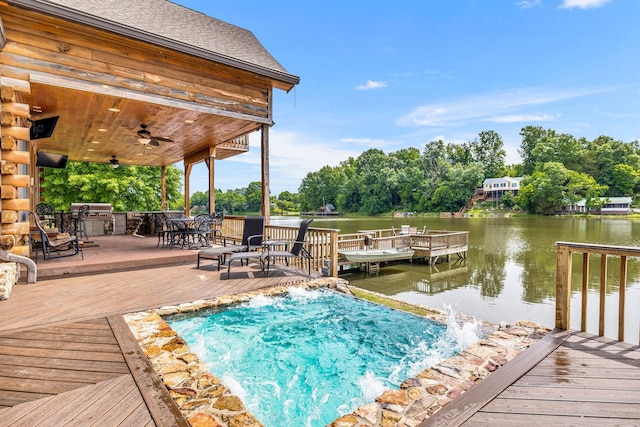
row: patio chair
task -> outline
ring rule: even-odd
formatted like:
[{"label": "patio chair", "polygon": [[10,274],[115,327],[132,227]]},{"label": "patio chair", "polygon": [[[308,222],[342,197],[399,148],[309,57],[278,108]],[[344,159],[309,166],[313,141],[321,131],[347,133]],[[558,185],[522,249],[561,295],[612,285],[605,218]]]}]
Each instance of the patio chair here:
[{"label": "patio chair", "polygon": [[[45,260],[55,258],[73,256],[79,254],[84,258],[81,246],[77,235],[70,235],[54,239],[50,239],[48,234],[38,220],[38,215],[33,212],[29,213],[34,216],[34,222],[40,233],[41,243],[41,248],[39,248],[43,253],[43,257]],[[38,251],[36,250],[35,260],[37,263],[37,255]]]},{"label": "patio chair", "polygon": [[209,237],[212,232],[214,219],[212,215],[208,214],[200,214],[195,217],[193,221],[193,226],[187,229],[187,242],[190,249],[210,246]]},{"label": "patio chair", "polygon": [[78,212],[76,216],[72,216],[71,219],[73,226],[71,233],[76,236],[82,237],[82,234],[88,241],[88,236],[86,231],[86,227],[84,219],[87,215],[89,211],[90,207],[89,205],[82,205],[78,208]]},{"label": "patio chair", "polygon": [[239,252],[255,251],[257,249],[262,247],[264,228],[264,216],[246,216],[244,222],[242,239],[240,244],[227,244],[227,238],[222,238],[224,247],[215,247],[199,251],[197,261],[197,268],[200,268],[200,259],[213,259],[218,261],[218,270],[220,269],[220,265],[225,263],[227,255]]},{"label": "patio chair", "polygon": [[170,230],[167,224],[166,216],[163,212],[159,214],[154,214],[155,231],[157,235],[158,241],[156,247],[160,247],[160,243],[162,240],[162,247],[165,248],[165,241],[167,245],[168,243]]},{"label": "patio chair", "polygon": [[55,211],[54,207],[48,204],[42,203],[36,204],[36,214],[38,218],[41,222],[44,227],[51,228],[56,228]]},{"label": "patio chair", "polygon": [[[264,256],[266,260],[266,274],[268,277],[271,259],[280,258],[284,258],[287,266],[289,265],[289,258],[302,258],[307,259],[308,265],[308,274],[310,274],[311,260],[313,258],[310,253],[305,247],[307,234],[309,225],[314,219],[305,219],[301,224],[295,241],[269,241],[265,242],[266,252]],[[284,250],[272,250],[269,248],[275,248],[277,247],[284,247]],[[292,245],[291,249],[287,251],[288,245]]]},{"label": "patio chair", "polygon": [[181,216],[168,218],[166,220],[168,227],[168,241],[167,245],[171,251],[174,246],[179,245],[182,249],[187,243],[187,234],[189,229],[188,225],[189,219],[183,214],[179,215]]},{"label": "patio chair", "polygon": [[219,234],[219,239],[222,244],[222,227],[224,219],[224,212],[221,212],[217,214],[212,214],[213,216],[213,224],[211,232],[213,243],[215,243]]}]

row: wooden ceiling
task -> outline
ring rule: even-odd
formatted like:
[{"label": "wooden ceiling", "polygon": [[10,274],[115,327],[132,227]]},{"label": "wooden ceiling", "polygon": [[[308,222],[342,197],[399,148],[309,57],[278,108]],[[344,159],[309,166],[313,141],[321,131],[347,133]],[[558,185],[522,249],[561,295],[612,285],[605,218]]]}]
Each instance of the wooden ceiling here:
[{"label": "wooden ceiling", "polygon": [[[248,150],[248,144],[221,144],[255,130],[261,125],[256,122],[153,103],[149,100],[140,100],[37,83],[31,83],[31,95],[26,95],[22,101],[30,105],[32,121],[58,115],[58,121],[51,137],[34,140],[35,150],[68,155],[70,160],[107,163],[114,156],[123,164],[159,166],[171,165],[195,153],[215,147],[215,159],[224,159]],[[152,135],[169,138],[175,142],[160,142],[158,146],[142,145],[138,140],[137,132],[143,122]]]}]

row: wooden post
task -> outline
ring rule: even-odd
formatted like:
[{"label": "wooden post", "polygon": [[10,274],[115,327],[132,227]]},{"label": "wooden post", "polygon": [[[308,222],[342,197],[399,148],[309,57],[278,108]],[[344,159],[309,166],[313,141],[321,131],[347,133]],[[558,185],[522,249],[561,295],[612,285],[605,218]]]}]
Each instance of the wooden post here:
[{"label": "wooden post", "polygon": [[215,147],[211,148],[210,156],[205,161],[208,169],[209,175],[209,180],[208,184],[209,188],[209,213],[215,213]]},{"label": "wooden post", "polygon": [[626,290],[627,272],[627,256],[620,256],[620,267],[619,290],[619,312],[618,335],[618,341],[624,341],[625,307]]},{"label": "wooden post", "polygon": [[602,253],[601,258],[600,285],[599,298],[600,298],[599,305],[599,336],[604,336],[605,330],[605,309],[606,291],[607,269],[607,255]]},{"label": "wooden post", "polygon": [[338,230],[332,230],[330,233],[330,261],[331,259],[330,266],[330,277],[338,277]]},{"label": "wooden post", "polygon": [[269,126],[263,124],[261,127],[261,148],[262,182],[262,213],[265,218],[265,223],[269,225],[270,219],[270,200],[269,177]]},{"label": "wooden post", "polygon": [[571,289],[571,272],[572,268],[571,259],[571,252],[568,246],[558,245],[557,250],[557,266],[556,289],[556,320],[555,327],[562,330],[566,330],[570,328],[570,311]]},{"label": "wooden post", "polygon": [[186,164],[185,162],[184,169],[184,187],[185,191],[184,198],[185,202],[184,203],[185,214],[190,217],[190,198],[189,181],[192,168],[192,164]]},{"label": "wooden post", "polygon": [[589,253],[584,252],[583,257],[582,282],[582,298],[581,321],[581,331],[585,332],[587,327],[587,308],[588,286],[589,264]]},{"label": "wooden post", "polygon": [[167,209],[166,189],[166,166],[162,166],[161,169],[161,211],[166,211]]}]

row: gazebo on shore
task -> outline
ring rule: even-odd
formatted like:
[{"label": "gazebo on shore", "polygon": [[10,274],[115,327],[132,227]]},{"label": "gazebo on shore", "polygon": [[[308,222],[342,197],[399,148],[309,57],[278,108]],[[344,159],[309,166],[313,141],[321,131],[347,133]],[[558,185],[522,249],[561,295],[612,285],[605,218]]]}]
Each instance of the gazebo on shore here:
[{"label": "gazebo on shore", "polygon": [[209,172],[210,207],[214,207],[215,160],[222,160],[249,151],[248,134],[261,131],[262,189],[262,212],[269,216],[269,128],[273,123],[273,89],[289,91],[299,82],[299,77],[288,73],[249,31],[164,0],[10,0],[0,3],[0,38],[1,132],[2,140],[0,185],[2,192],[0,245],[19,255],[28,255],[29,222],[22,222],[20,212],[32,210],[40,199],[40,169],[35,165],[38,155],[66,156],[67,160],[153,166],[163,168],[163,207],[167,208],[164,193],[164,167],[184,161],[185,187],[185,207],[189,207],[189,178],[193,164],[205,161]]}]

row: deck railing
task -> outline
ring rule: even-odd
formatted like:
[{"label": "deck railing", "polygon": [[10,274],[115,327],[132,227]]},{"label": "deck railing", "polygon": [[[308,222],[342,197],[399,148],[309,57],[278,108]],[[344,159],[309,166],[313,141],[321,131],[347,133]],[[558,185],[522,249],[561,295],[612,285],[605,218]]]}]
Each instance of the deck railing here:
[{"label": "deck railing", "polygon": [[[311,271],[319,271],[334,277],[338,277],[338,253],[337,246],[339,230],[310,227],[306,237],[306,247],[312,256],[311,265]],[[295,241],[298,231],[298,227],[293,227],[274,225],[265,225],[265,239]],[[241,238],[244,224],[244,217],[238,216],[225,216],[222,228],[222,235],[231,238],[237,239]],[[307,269],[306,259],[289,259],[290,264],[304,270]],[[284,262],[283,260],[277,259],[276,262]]]},{"label": "deck railing", "polygon": [[625,341],[625,325],[626,287],[628,267],[627,258],[632,257],[636,258],[640,257],[640,248],[605,245],[564,242],[557,242],[556,310],[556,328],[564,330],[571,328],[570,319],[571,291],[573,254],[582,254],[581,310],[580,323],[580,330],[587,332],[587,302],[589,279],[590,254],[600,255],[600,280],[599,287],[598,336],[605,336],[605,310],[606,302],[608,261],[610,257],[619,257],[619,271],[618,324],[617,326],[618,341]]}]

